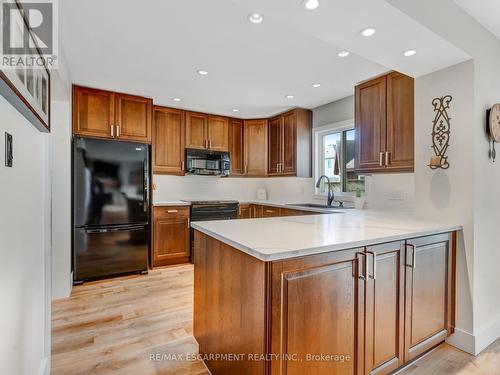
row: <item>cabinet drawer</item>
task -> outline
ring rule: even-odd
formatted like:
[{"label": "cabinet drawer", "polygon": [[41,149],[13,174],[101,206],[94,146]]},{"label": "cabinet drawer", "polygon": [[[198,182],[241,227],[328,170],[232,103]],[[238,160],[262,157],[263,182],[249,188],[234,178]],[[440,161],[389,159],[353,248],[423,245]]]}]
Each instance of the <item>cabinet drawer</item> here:
[{"label": "cabinet drawer", "polygon": [[154,219],[167,218],[188,218],[190,215],[190,210],[189,206],[158,206],[154,208]]},{"label": "cabinet drawer", "polygon": [[262,212],[262,216],[265,217],[274,217],[281,216],[280,208],[276,207],[267,206],[263,206]]}]

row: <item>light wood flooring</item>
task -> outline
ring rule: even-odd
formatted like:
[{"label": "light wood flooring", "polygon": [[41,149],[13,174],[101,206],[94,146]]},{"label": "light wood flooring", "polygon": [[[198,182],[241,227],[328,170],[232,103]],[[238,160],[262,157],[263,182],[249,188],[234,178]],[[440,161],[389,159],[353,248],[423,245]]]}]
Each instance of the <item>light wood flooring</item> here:
[{"label": "light wood flooring", "polygon": [[[70,298],[54,302],[52,309],[52,375],[106,374],[149,375],[155,374],[198,375],[209,373],[201,361],[161,357],[162,354],[174,353],[178,354],[197,353],[198,346],[192,335],[193,265],[182,265],[150,271],[147,276],[132,276],[90,283],[74,287]],[[475,358],[445,343],[423,358],[402,371],[397,375],[500,375],[500,339]],[[161,355],[153,361],[150,357],[155,354]]]}]

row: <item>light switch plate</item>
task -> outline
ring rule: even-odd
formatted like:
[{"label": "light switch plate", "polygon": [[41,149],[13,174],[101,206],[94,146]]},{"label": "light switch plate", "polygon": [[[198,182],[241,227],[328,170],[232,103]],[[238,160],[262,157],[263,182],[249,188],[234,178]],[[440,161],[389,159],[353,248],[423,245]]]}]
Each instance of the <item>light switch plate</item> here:
[{"label": "light switch plate", "polygon": [[5,133],[5,166],[8,167],[12,167],[13,165],[13,139],[12,135],[6,132]]}]

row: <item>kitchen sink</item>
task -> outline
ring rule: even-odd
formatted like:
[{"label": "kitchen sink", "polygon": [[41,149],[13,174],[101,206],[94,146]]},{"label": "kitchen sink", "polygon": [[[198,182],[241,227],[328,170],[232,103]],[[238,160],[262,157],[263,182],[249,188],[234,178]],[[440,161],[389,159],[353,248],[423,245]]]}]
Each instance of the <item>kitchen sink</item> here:
[{"label": "kitchen sink", "polygon": [[288,204],[286,205],[300,207],[313,208],[317,208],[331,210],[338,210],[349,209],[352,207],[348,207],[340,206],[342,207],[336,206],[331,206],[319,204],[309,203],[300,203],[296,204]]}]

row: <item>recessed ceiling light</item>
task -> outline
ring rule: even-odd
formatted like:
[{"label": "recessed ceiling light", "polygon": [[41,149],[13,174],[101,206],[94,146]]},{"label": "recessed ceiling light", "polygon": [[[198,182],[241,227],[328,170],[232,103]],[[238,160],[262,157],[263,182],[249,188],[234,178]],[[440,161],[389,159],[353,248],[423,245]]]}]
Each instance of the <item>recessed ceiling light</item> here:
[{"label": "recessed ceiling light", "polygon": [[317,0],[305,0],[304,3],[304,5],[305,9],[309,10],[313,10],[319,7],[319,1]]},{"label": "recessed ceiling light", "polygon": [[317,88],[321,86],[321,84],[319,83],[314,83],[313,82],[312,87]]},{"label": "recessed ceiling light", "polygon": [[197,73],[200,75],[207,75],[210,73],[206,70],[200,69],[196,71],[198,72]]},{"label": "recessed ceiling light", "polygon": [[248,19],[251,23],[258,24],[262,23],[263,21],[263,16],[258,13],[250,13],[252,14],[248,15]]},{"label": "recessed ceiling light", "polygon": [[364,37],[368,37],[371,36],[375,34],[375,29],[373,28],[367,28],[363,30],[362,29],[361,35],[366,36]]},{"label": "recessed ceiling light", "polygon": [[414,55],[416,54],[416,50],[415,50],[409,49],[411,50],[407,50],[403,52],[403,54],[405,57],[409,57]]},{"label": "recessed ceiling light", "polygon": [[350,55],[350,52],[346,50],[341,50],[343,51],[339,51],[337,54],[338,57],[344,58]]},{"label": "recessed ceiling light", "polygon": [[172,99],[174,102],[180,102],[181,100],[182,99],[176,97]]},{"label": "recessed ceiling light", "polygon": [[236,108],[231,111],[235,112],[239,112],[239,109]]},{"label": "recessed ceiling light", "polygon": [[293,99],[294,97],[294,95],[286,95],[286,98],[289,99]]}]

